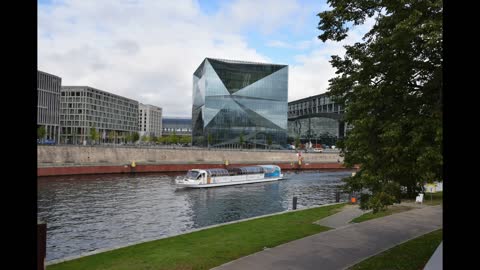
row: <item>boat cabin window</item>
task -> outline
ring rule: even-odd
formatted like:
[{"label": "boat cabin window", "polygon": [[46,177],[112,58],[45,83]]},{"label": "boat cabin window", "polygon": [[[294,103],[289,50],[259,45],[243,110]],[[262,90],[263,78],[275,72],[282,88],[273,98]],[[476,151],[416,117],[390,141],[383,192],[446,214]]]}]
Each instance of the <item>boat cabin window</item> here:
[{"label": "boat cabin window", "polygon": [[222,176],[228,176],[229,174],[228,170],[219,168],[216,168],[212,169],[208,169],[207,171],[208,175],[213,177]]},{"label": "boat cabin window", "polygon": [[194,171],[188,171],[188,172],[186,176],[187,178],[192,179],[198,179],[196,178],[200,176],[199,173],[200,172]]}]

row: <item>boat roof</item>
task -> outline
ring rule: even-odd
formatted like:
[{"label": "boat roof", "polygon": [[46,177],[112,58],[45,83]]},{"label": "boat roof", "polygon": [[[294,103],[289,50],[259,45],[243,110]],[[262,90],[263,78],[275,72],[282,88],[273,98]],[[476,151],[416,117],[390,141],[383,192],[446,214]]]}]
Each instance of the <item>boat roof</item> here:
[{"label": "boat roof", "polygon": [[232,167],[225,169],[226,168],[221,168],[199,169],[192,169],[189,171],[206,171],[208,174],[213,175],[229,175],[230,172],[239,172],[243,174],[262,173],[272,173],[276,168],[280,167],[276,165],[255,165],[253,166]]}]

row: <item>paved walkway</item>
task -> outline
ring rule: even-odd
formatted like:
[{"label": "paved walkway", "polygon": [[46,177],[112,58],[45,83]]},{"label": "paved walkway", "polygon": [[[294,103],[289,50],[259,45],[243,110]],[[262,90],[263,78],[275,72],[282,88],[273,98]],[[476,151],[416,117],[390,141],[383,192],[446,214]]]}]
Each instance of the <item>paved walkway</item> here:
[{"label": "paved walkway", "polygon": [[425,270],[442,270],[443,268],[443,240],[427,263],[424,269]]},{"label": "paved walkway", "polygon": [[366,211],[360,210],[359,205],[346,205],[342,210],[341,212],[335,214],[322,219],[314,223],[324,226],[332,228],[339,228],[350,224],[348,223],[355,218],[364,214],[365,213],[369,212],[371,211]]},{"label": "paved walkway", "polygon": [[286,269],[290,270],[305,269],[345,269],[369,257],[384,251],[404,242],[443,227],[442,222],[443,211],[441,206],[432,206],[412,210],[392,215],[342,227],[300,239],[238,259],[215,268],[217,270],[222,270]]}]

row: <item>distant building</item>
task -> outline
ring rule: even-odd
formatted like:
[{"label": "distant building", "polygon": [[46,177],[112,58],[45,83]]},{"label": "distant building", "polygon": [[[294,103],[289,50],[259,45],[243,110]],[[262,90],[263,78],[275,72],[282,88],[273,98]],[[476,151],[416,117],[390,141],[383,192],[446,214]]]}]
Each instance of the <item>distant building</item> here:
[{"label": "distant building", "polygon": [[274,149],[286,145],[287,135],[287,110],[288,88],[288,65],[282,65],[206,58],[193,74],[193,86],[192,131],[193,145],[199,146],[226,147],[240,147],[240,141],[244,142],[242,147],[251,148],[267,148],[270,141]]},{"label": "distant building", "polygon": [[312,96],[294,101],[288,103],[288,135],[290,139],[299,137],[301,141],[313,141],[328,137],[337,139],[344,137],[347,128],[343,120],[344,106],[336,103],[328,96],[328,93],[324,93],[318,95]]},{"label": "distant building", "polygon": [[44,126],[46,131],[46,139],[58,142],[60,131],[60,103],[61,81],[60,77],[38,70],[37,73],[37,127]]},{"label": "distant building", "polygon": [[151,105],[140,104],[139,105],[139,132],[140,136],[148,136],[152,137],[153,136],[158,137],[162,136],[162,108]]},{"label": "distant building", "polygon": [[175,130],[175,135],[191,136],[192,132],[192,122],[191,118],[181,118],[167,117],[163,117],[162,122],[162,134],[163,136],[167,136],[173,134]]},{"label": "distant building", "polygon": [[104,91],[87,86],[63,86],[61,92],[61,99],[60,124],[62,128],[61,133],[61,143],[78,144],[91,141],[90,134],[90,129],[95,128],[100,135],[99,140],[102,142],[117,143],[125,141],[126,135],[134,132],[138,132],[138,121],[139,105],[138,101],[133,100]]}]

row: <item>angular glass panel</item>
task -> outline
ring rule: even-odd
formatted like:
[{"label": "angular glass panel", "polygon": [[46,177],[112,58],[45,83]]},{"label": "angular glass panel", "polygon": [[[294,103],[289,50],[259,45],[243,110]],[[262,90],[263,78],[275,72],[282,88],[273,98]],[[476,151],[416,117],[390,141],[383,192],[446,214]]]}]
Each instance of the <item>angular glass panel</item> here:
[{"label": "angular glass panel", "polygon": [[239,90],[285,67],[284,65],[279,65],[265,64],[244,62],[238,61],[234,61],[214,59],[207,58],[207,59],[215,70],[222,81],[230,93],[234,93]]},{"label": "angular glass panel", "polygon": [[208,145],[215,147],[228,146],[240,147],[240,141],[244,142],[242,147],[253,148],[253,147],[266,148],[271,139],[271,146],[277,148],[286,143],[287,133],[287,116],[288,108],[287,104],[288,90],[288,66],[233,61],[207,58],[202,64],[203,72],[197,70],[194,76],[201,75],[198,79],[194,78],[192,116],[192,136],[193,144],[197,146],[204,146]]}]

